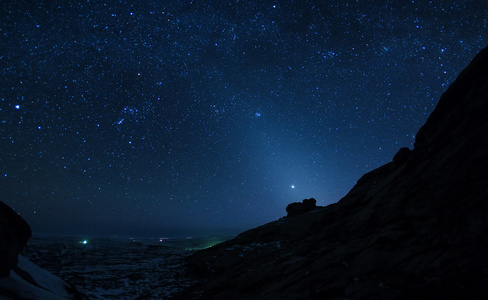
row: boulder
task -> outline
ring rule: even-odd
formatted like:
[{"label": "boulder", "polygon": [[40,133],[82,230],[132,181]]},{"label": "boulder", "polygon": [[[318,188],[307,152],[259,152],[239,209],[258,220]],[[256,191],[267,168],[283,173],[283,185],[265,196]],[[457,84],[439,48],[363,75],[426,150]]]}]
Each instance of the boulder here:
[{"label": "boulder", "polygon": [[393,162],[397,165],[401,165],[407,161],[410,157],[412,152],[408,147],[403,147],[396,153],[393,159]]},{"label": "boulder", "polygon": [[286,207],[287,215],[288,216],[292,216],[300,214],[306,212],[311,211],[317,208],[316,204],[316,200],[313,198],[309,198],[311,199],[304,199],[301,203],[299,202],[295,202],[290,204]]},{"label": "boulder", "polygon": [[9,276],[10,271],[16,267],[18,262],[18,255],[22,251],[31,235],[31,229],[24,219],[17,214],[14,210],[2,202],[0,202],[0,278]]},{"label": "boulder", "polygon": [[81,299],[82,295],[73,287],[60,278],[41,268],[31,262],[20,254],[31,236],[31,228],[24,219],[11,208],[0,201],[0,299],[51,299],[55,300],[68,299]]}]

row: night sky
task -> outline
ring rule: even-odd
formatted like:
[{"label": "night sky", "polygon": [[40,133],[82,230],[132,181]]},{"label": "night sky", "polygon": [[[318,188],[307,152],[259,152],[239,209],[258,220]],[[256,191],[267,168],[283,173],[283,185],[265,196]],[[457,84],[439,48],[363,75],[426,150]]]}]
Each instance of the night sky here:
[{"label": "night sky", "polygon": [[424,1],[347,0],[335,1],[94,1],[5,1],[0,3],[0,200],[11,206],[31,224],[34,233],[62,233],[104,235],[159,235],[235,233],[283,217],[287,204],[314,196],[318,205],[332,204],[343,197],[363,174],[390,161],[400,147],[413,147],[415,134],[433,110],[440,96],[480,49],[488,45],[488,0]]}]

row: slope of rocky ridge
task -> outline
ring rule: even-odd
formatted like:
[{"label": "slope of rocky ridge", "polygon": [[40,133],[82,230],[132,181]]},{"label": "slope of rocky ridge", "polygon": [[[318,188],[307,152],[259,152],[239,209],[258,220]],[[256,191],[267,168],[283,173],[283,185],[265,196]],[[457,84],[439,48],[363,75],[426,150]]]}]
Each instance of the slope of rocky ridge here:
[{"label": "slope of rocky ridge", "polygon": [[477,299],[488,299],[488,190],[488,49],[483,49],[442,96],[437,106],[417,135],[413,150],[400,149],[391,162],[364,175],[347,195],[336,204],[285,218],[242,233],[234,239],[197,253],[187,259],[186,266],[201,282],[191,288],[180,298],[211,299]]}]

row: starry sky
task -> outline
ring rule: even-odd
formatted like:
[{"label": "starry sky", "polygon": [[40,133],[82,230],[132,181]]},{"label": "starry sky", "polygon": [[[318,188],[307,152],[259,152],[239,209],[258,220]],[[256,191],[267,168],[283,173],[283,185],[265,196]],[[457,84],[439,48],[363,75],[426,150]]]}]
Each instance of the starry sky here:
[{"label": "starry sky", "polygon": [[53,233],[107,235],[158,235],[235,233],[283,217],[287,204],[314,196],[320,206],[339,201],[363,174],[390,161],[400,147],[413,147],[415,134],[433,110],[440,96],[480,49],[488,45],[488,4],[487,0],[403,1],[368,0],[314,1],[310,0],[268,1],[169,1],[139,0],[23,1],[5,0],[0,5],[0,200],[11,206],[31,224],[34,233]]}]

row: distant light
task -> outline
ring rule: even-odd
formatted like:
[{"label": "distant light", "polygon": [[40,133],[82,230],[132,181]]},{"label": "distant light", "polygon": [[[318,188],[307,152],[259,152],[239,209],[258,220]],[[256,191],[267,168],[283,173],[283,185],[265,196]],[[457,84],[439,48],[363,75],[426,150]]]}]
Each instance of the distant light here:
[{"label": "distant light", "polygon": [[255,114],[256,117],[260,117],[261,115],[261,113],[257,112]]},{"label": "distant light", "polygon": [[15,105],[16,110],[17,109],[20,109],[20,105]]},{"label": "distant light", "polygon": [[81,243],[85,245],[89,242],[87,240],[83,240]]},{"label": "distant light", "polygon": [[291,185],[291,188],[294,189],[296,187],[293,185]]}]

